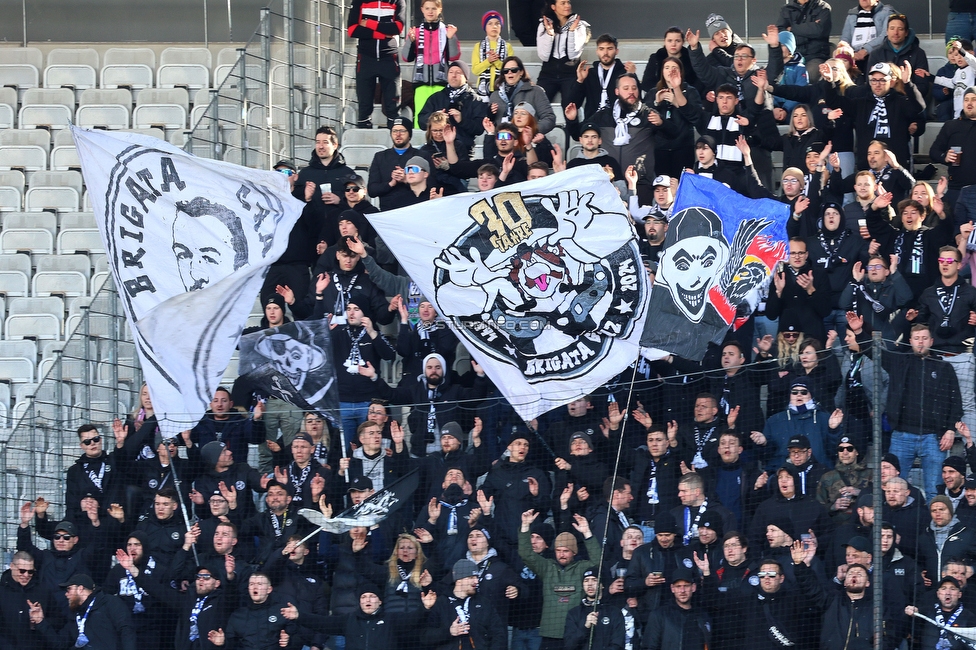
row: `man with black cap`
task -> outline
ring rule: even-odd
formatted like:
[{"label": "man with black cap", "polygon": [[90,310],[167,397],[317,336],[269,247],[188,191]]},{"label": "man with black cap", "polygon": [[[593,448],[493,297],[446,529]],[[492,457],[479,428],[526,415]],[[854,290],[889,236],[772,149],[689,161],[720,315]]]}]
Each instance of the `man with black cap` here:
[{"label": "man with black cap", "polygon": [[69,521],[62,521],[55,525],[51,541],[51,549],[43,550],[35,546],[31,538],[30,521],[34,511],[34,503],[26,502],[20,507],[20,525],[17,531],[17,551],[27,551],[34,559],[41,582],[52,590],[56,590],[59,584],[78,572],[88,572],[93,560],[96,547],[102,545],[90,543],[83,546],[79,544],[79,538],[76,525]]},{"label": "man with black cap", "polygon": [[771,524],[785,520],[799,533],[794,536],[789,530],[783,529],[795,542],[799,535],[812,530],[816,536],[825,538],[832,529],[830,519],[824,506],[811,495],[804,495],[798,492],[797,470],[793,466],[784,464],[775,473],[771,490],[774,495],[760,504],[749,528],[750,546],[758,550],[763,547],[763,539],[767,534],[767,527]]},{"label": "man with black cap", "polygon": [[[592,438],[584,431],[576,431],[570,437],[568,454],[562,453],[554,460],[557,468],[554,480],[554,494],[560,495],[571,484],[576,491],[584,487],[591,496],[598,499],[604,496],[603,485],[608,476],[609,472],[604,456],[606,455],[606,439],[599,435]],[[583,507],[589,504],[584,502],[575,504]],[[600,446],[599,451],[594,448]]]},{"label": "man with black cap", "polygon": [[494,609],[489,599],[479,592],[479,567],[474,561],[462,558],[453,565],[452,571],[453,591],[449,594],[438,597],[427,618],[427,625],[422,637],[424,645],[444,650],[472,650],[476,649],[501,650],[507,647],[507,631],[504,620]]},{"label": "man with black cap", "polygon": [[138,531],[129,534],[125,543],[125,549],[117,549],[115,556],[118,563],[110,570],[102,590],[107,594],[118,596],[131,614],[140,649],[155,650],[168,650],[169,646],[163,641],[172,637],[174,630],[163,611],[159,601],[136,583],[135,577],[140,574],[147,576],[154,576],[156,580],[166,581],[167,566],[160,563],[152,554],[146,535]]},{"label": "man with black cap", "polygon": [[[456,483],[462,490],[468,484],[476,483],[477,477],[486,472],[491,466],[491,460],[487,453],[487,447],[481,439],[480,417],[472,430],[473,446],[472,453],[465,453],[463,442],[465,437],[460,425],[455,420],[449,420],[441,426],[437,436],[437,447],[431,445],[426,455],[416,463],[420,470],[420,485],[418,489],[418,502],[427,503],[433,498],[442,496],[448,488],[449,484]],[[415,447],[414,456],[419,454]],[[438,403],[437,408],[442,408]]]},{"label": "man with black cap", "polygon": [[832,573],[836,568],[847,561],[844,548],[853,537],[861,537],[868,540],[873,539],[873,526],[875,522],[875,511],[872,491],[869,489],[862,492],[854,502],[854,514],[834,531],[828,551],[824,558],[828,575]]},{"label": "man with black cap", "polygon": [[[839,437],[844,415],[839,408],[830,413],[819,410],[817,400],[822,398],[812,393],[811,381],[805,376],[795,377],[791,383],[788,410],[777,412],[767,420],[762,435],[753,440],[758,446],[767,447],[768,460],[765,465],[767,472],[777,469],[785,463],[787,454],[787,446],[790,440],[798,436],[805,436],[813,452],[813,456],[818,459],[827,458],[826,450],[834,448]],[[808,494],[813,494],[814,490],[808,485]]]},{"label": "man with black cap", "polygon": [[[193,483],[191,498],[196,506],[203,506],[205,497],[219,492],[221,482],[227,487],[233,486],[238,492],[249,490],[264,492],[271,478],[263,476],[244,462],[235,463],[234,455],[224,442],[212,441],[203,446],[200,452],[200,459],[204,471]],[[251,498],[242,498],[237,501],[242,519],[251,515],[256,511]]]},{"label": "man with black cap", "polygon": [[629,208],[631,217],[638,222],[643,222],[643,237],[638,238],[638,246],[642,260],[651,273],[656,274],[660,255],[664,247],[664,242],[668,227],[669,216],[666,211],[661,210],[656,206],[640,206],[637,194],[632,194],[629,200]]},{"label": "man with black cap", "polygon": [[392,147],[375,154],[369,169],[367,190],[370,197],[378,197],[380,201],[380,210],[385,211],[399,207],[407,202],[411,193],[407,185],[405,168],[409,160],[416,156],[423,156],[422,152],[411,145],[412,121],[407,118],[398,117],[390,122]]},{"label": "man with black cap", "polygon": [[[905,615],[910,616],[920,613],[935,619],[939,623],[952,627],[976,627],[976,614],[961,605],[962,587],[954,577],[945,577],[940,580],[936,588],[937,600],[934,616],[931,611],[926,612],[912,605],[905,606]],[[922,647],[927,649],[946,650],[966,650],[971,647],[966,640],[938,627],[922,622]]]},{"label": "man with black cap", "polygon": [[648,620],[642,639],[641,648],[648,650],[707,650],[711,643],[712,618],[703,608],[695,606],[692,598],[698,587],[691,569],[682,567],[673,574],[670,587],[674,598],[664,606],[654,611]]},{"label": "man with black cap", "polygon": [[447,116],[449,124],[457,130],[456,146],[460,146],[470,152],[473,148],[475,138],[484,132],[483,121],[488,115],[488,104],[482,101],[468,84],[469,72],[465,63],[457,59],[448,63],[447,78],[447,86],[429,96],[419,114],[418,119],[418,127],[426,131],[430,116],[436,112],[442,112]]},{"label": "man with black cap", "polygon": [[637,548],[627,569],[625,580],[625,592],[637,594],[640,619],[647,620],[647,616],[666,601],[665,585],[674,571],[681,567],[690,567],[692,562],[690,554],[678,540],[678,527],[673,516],[667,511],[659,513],[654,522],[654,540]]},{"label": "man with black cap", "polygon": [[404,194],[404,198],[398,207],[404,207],[442,197],[444,189],[433,185],[430,175],[430,163],[422,156],[418,155],[409,159],[404,169],[405,173],[405,180],[410,193]]},{"label": "man with black cap", "polygon": [[566,168],[570,169],[587,164],[595,164],[605,168],[609,167],[612,171],[615,181],[624,177],[617,160],[609,154],[604,147],[599,127],[593,121],[587,121],[581,124],[579,138],[580,150],[577,156],[566,162]]},{"label": "man with black cap", "polygon": [[97,592],[92,578],[85,574],[76,574],[58,586],[66,589],[65,594],[74,619],[57,631],[40,607],[30,607],[30,618],[36,629],[52,647],[89,647],[100,650],[136,650],[138,646],[136,633],[129,611],[118,597],[102,592]]},{"label": "man with black cap", "polygon": [[[289,603],[280,610],[281,616],[302,626],[326,634],[344,636],[346,650],[387,650],[397,647],[402,635],[410,633],[427,622],[427,617],[416,613],[387,613],[382,608],[382,597],[384,590],[369,583],[363,583],[358,589],[358,609],[350,614],[335,614],[327,616],[301,609],[294,603]],[[428,591],[421,596],[424,608],[429,611],[440,598],[434,591]]]},{"label": "man with black cap", "polygon": [[[140,459],[136,466],[140,474],[138,485],[143,495],[137,511],[139,521],[143,520],[153,511],[155,496],[160,489],[167,489],[172,491],[174,499],[177,499],[174,476],[179,479],[183,499],[188,500],[189,490],[195,476],[196,464],[180,457],[178,453],[178,444],[174,437],[164,440],[162,435],[157,429],[152,442],[155,453],[154,457]],[[192,445],[192,441],[188,441],[184,431],[183,443]]]},{"label": "man with black cap", "polygon": [[[9,567],[0,577],[0,643],[5,648],[23,647],[32,648],[43,647],[41,637],[30,620],[31,604],[37,604],[47,616],[59,616],[64,608],[62,595],[44,584],[36,572],[34,559],[26,550],[13,553]],[[62,623],[54,623],[54,627],[60,627]]]},{"label": "man with black cap", "polygon": [[696,161],[691,172],[720,182],[744,196],[752,198],[770,198],[770,193],[760,180],[751,156],[751,148],[743,136],[735,141],[735,146],[742,154],[742,165],[720,162],[717,157],[718,145],[714,136],[704,134],[697,139],[694,146],[695,150]]},{"label": "man with black cap", "polygon": [[688,551],[694,555],[702,557],[707,554],[712,566],[717,566],[722,557],[722,541],[725,531],[721,515],[717,512],[706,511],[698,525],[698,537],[689,544]]},{"label": "man with black cap", "polygon": [[957,511],[959,507],[960,503],[964,501],[964,487],[966,480],[966,475],[967,471],[965,459],[959,456],[950,455],[942,461],[942,483],[938,485],[936,489],[938,494],[942,494],[948,496],[953,505],[953,509]]},{"label": "man with black cap", "polygon": [[817,490],[817,500],[827,508],[836,526],[842,525],[851,515],[859,494],[870,487],[871,481],[871,470],[857,460],[859,451],[855,446],[853,438],[842,435],[837,446],[838,461],[834,469],[827,472],[822,477]]},{"label": "man with black cap", "polygon": [[596,568],[589,568],[583,572],[581,603],[569,610],[566,619],[564,642],[564,650],[584,650],[588,648],[604,648],[610,650],[623,650],[625,641],[625,624],[620,608],[601,601],[602,589]]},{"label": "man with black cap", "polygon": [[968,526],[976,525],[976,476],[971,476],[966,477],[963,486],[963,497],[959,502],[955,509],[956,516]]},{"label": "man with black cap", "polygon": [[925,588],[915,560],[904,553],[896,542],[896,529],[889,523],[885,522],[881,524],[881,537],[882,559],[880,563],[883,573],[885,599],[895,611],[901,611],[907,604],[915,601],[917,594],[922,593]]}]

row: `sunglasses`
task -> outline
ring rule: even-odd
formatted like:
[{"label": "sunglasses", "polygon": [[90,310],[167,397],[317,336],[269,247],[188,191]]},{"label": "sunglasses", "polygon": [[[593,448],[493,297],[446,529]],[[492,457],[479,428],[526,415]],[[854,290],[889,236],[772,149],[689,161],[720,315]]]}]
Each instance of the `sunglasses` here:
[{"label": "sunglasses", "polygon": [[760,578],[774,578],[778,576],[778,572],[770,572],[766,571],[768,572],[758,572],[757,575]]},{"label": "sunglasses", "polygon": [[22,575],[33,575],[37,572],[35,569],[26,569],[16,568],[17,571]]},{"label": "sunglasses", "polygon": [[214,579],[214,576],[210,574],[196,574],[195,578],[198,580],[209,580]]},{"label": "sunglasses", "polygon": [[504,141],[513,140],[514,136],[511,132],[505,131],[499,131],[496,135],[496,140],[500,140]]},{"label": "sunglasses", "polygon": [[869,270],[880,270],[885,268],[883,265],[879,264],[876,264],[872,265],[868,265],[867,268]]},{"label": "sunglasses", "polygon": [[514,67],[516,68],[505,68],[502,70],[503,74],[513,74],[521,72],[523,70],[519,67]]},{"label": "sunglasses", "polygon": [[785,338],[798,338],[800,333],[796,332],[786,332],[781,335]]},{"label": "sunglasses", "polygon": [[289,177],[295,174],[294,170],[288,169],[278,169],[280,170],[275,170]]},{"label": "sunglasses", "polygon": [[89,446],[89,445],[97,443],[101,441],[101,436],[96,436],[89,439],[85,439],[81,440],[81,444],[85,446]]},{"label": "sunglasses", "polygon": [[959,261],[954,258],[939,257],[937,261],[941,264],[954,264],[958,262]]},{"label": "sunglasses", "polygon": [[69,534],[63,533],[59,534],[57,533],[52,536],[52,540],[70,540],[73,536]]},{"label": "sunglasses", "polygon": [[856,449],[852,446],[847,445],[845,446],[840,446],[838,447],[838,451],[843,452],[854,452],[855,450]]},{"label": "sunglasses", "polygon": [[344,189],[345,192],[358,192],[360,188],[358,185],[349,185],[351,186],[346,186]]},{"label": "sunglasses", "polygon": [[420,173],[421,171],[421,167],[417,165],[409,165],[405,167],[405,173]]},{"label": "sunglasses", "polygon": [[800,389],[796,390],[791,390],[791,395],[809,395],[809,391],[804,389]]}]

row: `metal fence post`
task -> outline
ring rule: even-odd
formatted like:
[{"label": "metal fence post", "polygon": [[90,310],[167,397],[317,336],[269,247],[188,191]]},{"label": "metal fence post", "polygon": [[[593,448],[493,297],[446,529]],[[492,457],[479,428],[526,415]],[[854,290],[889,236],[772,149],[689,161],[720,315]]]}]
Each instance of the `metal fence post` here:
[{"label": "metal fence post", "polygon": [[[882,414],[879,405],[883,403],[884,396],[881,394],[883,381],[882,357],[885,353],[885,347],[880,331],[874,331],[871,345],[873,349],[873,365],[872,369],[873,391],[871,398],[873,410],[872,426],[873,432],[872,456],[873,470],[872,474],[873,492],[872,498],[876,513],[880,514],[883,501],[881,465],[883,447]],[[874,650],[882,650],[884,625],[883,560],[880,518],[872,528],[873,565],[875,569],[871,576],[873,598]]]}]

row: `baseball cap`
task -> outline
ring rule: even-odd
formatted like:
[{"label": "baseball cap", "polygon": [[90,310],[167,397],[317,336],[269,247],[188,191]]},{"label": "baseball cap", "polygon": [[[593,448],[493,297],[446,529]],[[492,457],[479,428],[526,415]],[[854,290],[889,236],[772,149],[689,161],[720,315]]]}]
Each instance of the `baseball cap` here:
[{"label": "baseball cap", "polygon": [[478,568],[476,563],[466,558],[463,558],[454,563],[452,570],[452,577],[455,582],[462,579],[478,575]]},{"label": "baseball cap", "polygon": [[653,187],[662,186],[670,187],[672,180],[669,176],[665,175],[657,175],[653,180],[652,185]]},{"label": "baseball cap", "polygon": [[793,448],[804,449],[810,449],[811,445],[808,437],[804,435],[798,435],[790,438],[787,445],[787,449]]},{"label": "baseball cap", "polygon": [[869,70],[869,75],[875,73],[882,73],[887,78],[891,76],[891,71],[890,66],[886,63],[877,63]]},{"label": "baseball cap", "polygon": [[80,586],[92,591],[95,588],[93,579],[89,575],[78,573],[72,576],[67,580],[59,584],[59,587],[66,588],[72,586]]},{"label": "baseball cap", "polygon": [[347,492],[358,491],[365,491],[372,490],[374,487],[370,478],[365,476],[358,476],[351,479]]},{"label": "baseball cap", "polygon": [[588,131],[596,131],[599,135],[600,131],[600,127],[596,125],[594,121],[585,121],[581,126],[580,131],[580,135]]},{"label": "baseball cap", "polygon": [[853,536],[844,546],[853,548],[858,551],[863,552],[871,552],[870,544],[867,539],[862,536]]},{"label": "baseball cap", "polygon": [[62,531],[67,533],[72,536],[77,536],[77,531],[76,527],[74,523],[70,521],[65,520],[58,523],[55,527],[55,532]]},{"label": "baseball cap", "polygon": [[293,445],[295,441],[302,440],[308,443],[313,446],[316,444],[309,434],[305,432],[301,432],[296,435],[292,441]]}]

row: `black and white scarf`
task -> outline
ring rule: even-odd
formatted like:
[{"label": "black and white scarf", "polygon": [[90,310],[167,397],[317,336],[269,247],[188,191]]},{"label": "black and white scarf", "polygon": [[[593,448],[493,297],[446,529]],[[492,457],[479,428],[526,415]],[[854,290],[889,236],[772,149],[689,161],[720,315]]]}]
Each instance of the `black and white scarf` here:
[{"label": "black and white scarf", "polygon": [[602,65],[596,65],[595,70],[597,74],[597,78],[601,88],[600,102],[598,108],[601,109],[607,105],[608,101],[608,87],[613,79],[613,73],[616,66],[616,61],[614,61],[609,69],[605,69]]},{"label": "black and white scarf", "polygon": [[438,56],[438,63],[431,67],[429,79],[426,78],[427,66],[425,62],[426,33],[436,31],[438,35],[438,43],[442,50],[448,47],[447,27],[444,22],[440,21],[436,23],[422,23],[417,27],[415,69],[413,80],[415,84],[446,84],[447,61],[441,52]]},{"label": "black and white scarf", "polygon": [[347,332],[351,340],[350,352],[345,363],[347,369],[357,368],[360,365],[362,360],[360,348],[360,343],[366,334],[366,328],[360,326],[355,329],[359,330],[357,334],[353,334],[353,326],[348,326]]},{"label": "black and white scarf", "polygon": [[623,146],[629,144],[631,139],[629,131],[628,125],[637,126],[640,124],[640,120],[637,116],[643,108],[643,103],[638,101],[630,112],[623,116],[620,102],[618,99],[614,104],[613,111],[613,115],[615,122],[614,138],[613,143],[616,146]]},{"label": "black and white scarf", "polygon": [[410,573],[404,568],[403,564],[398,561],[397,564],[397,568],[400,578],[400,582],[396,588],[395,592],[405,595],[409,592],[409,585]]},{"label": "black and white scarf", "polygon": [[468,498],[465,498],[454,504],[443,500],[439,500],[440,505],[448,509],[448,514],[447,535],[457,535],[458,531],[458,516],[457,512],[458,508],[465,506],[468,502]]},{"label": "black and white scarf", "polygon": [[465,82],[463,85],[457,88],[452,88],[448,87],[449,102],[453,105],[458,103],[465,95],[471,92],[470,86]]},{"label": "black and white scarf", "polygon": [[893,252],[901,259],[908,259],[908,265],[906,269],[907,274],[920,275],[925,272],[924,263],[924,243],[923,230],[915,231],[910,253],[905,257],[906,251],[904,250],[905,244],[906,232],[901,232],[896,238]]},{"label": "black and white scarf", "polygon": [[337,298],[333,310],[333,314],[341,316],[345,314],[345,310],[348,303],[352,302],[351,296],[351,292],[358,278],[358,273],[352,275],[347,286],[343,286],[338,273],[333,273],[333,281],[337,290]]},{"label": "black and white scarf", "polygon": [[505,111],[504,122],[511,122],[513,118],[514,106],[514,98],[524,82],[520,79],[513,87],[505,83],[500,84],[498,88],[498,93],[504,104]]},{"label": "black and white scarf", "polygon": [[300,473],[296,475],[295,469],[298,467],[296,462],[291,463],[288,468],[289,477],[294,489],[295,494],[292,500],[294,502],[303,502],[303,491],[309,474],[312,468],[312,460],[302,469]]},{"label": "black and white scarf", "polygon": [[869,116],[868,124],[874,123],[874,139],[885,138],[890,138],[891,134],[891,130],[885,100],[885,96],[875,96],[876,103]]},{"label": "black and white scarf", "polygon": [[[494,89],[493,87],[492,78],[494,71],[494,65],[489,65],[487,69],[479,75],[477,93],[487,101]],[[509,55],[508,44],[499,36],[497,40],[497,51],[500,62],[503,62]],[[488,55],[491,50],[489,39],[485,37],[479,45],[479,54],[481,62],[487,60]]]}]

